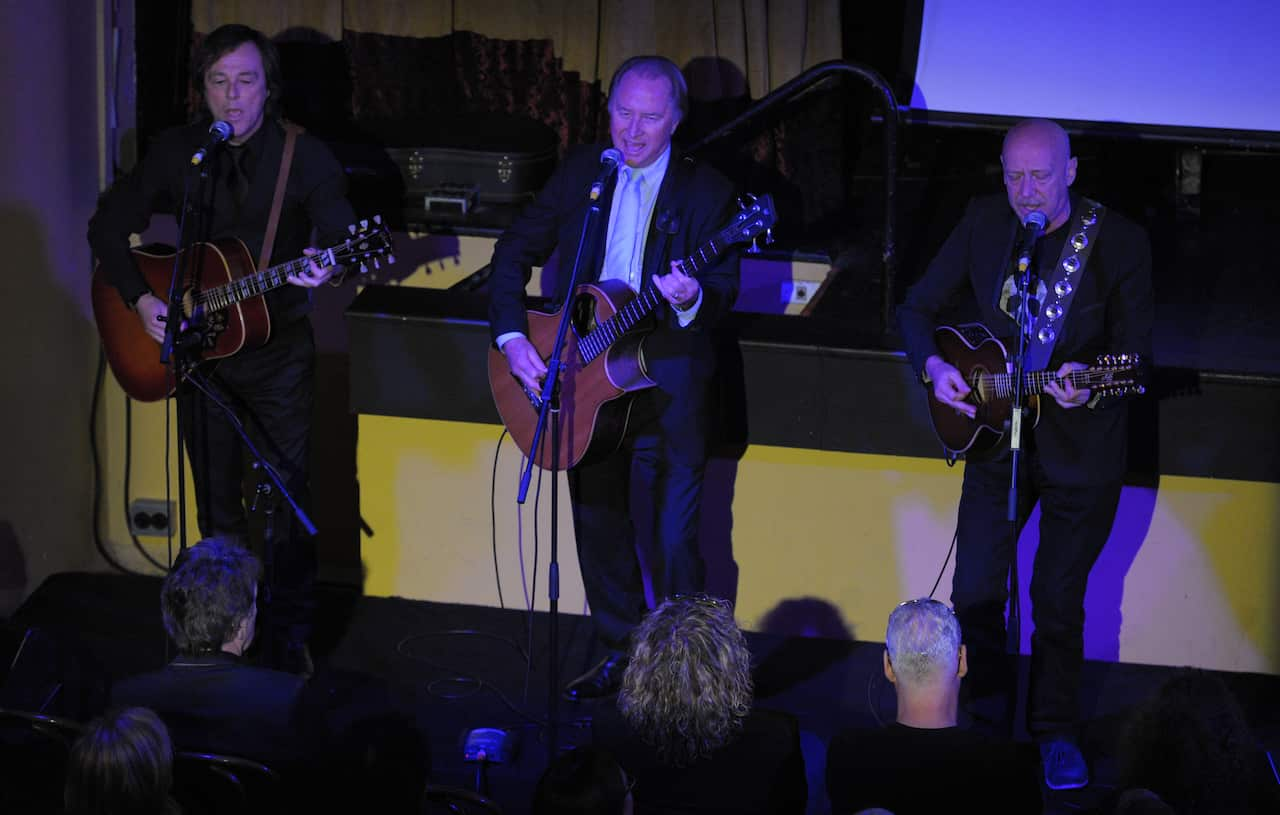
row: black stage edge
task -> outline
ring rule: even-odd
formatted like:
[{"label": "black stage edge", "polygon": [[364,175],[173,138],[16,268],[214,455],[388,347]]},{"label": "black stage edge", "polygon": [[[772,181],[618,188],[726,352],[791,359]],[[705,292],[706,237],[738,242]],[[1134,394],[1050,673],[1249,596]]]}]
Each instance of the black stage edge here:
[{"label": "black stage edge", "polygon": [[[853,331],[847,321],[734,312],[721,350],[721,426],[740,428],[741,438],[726,441],[831,451],[942,458],[928,415],[925,395],[901,350],[884,346],[878,338]],[[484,294],[407,287],[367,286],[346,311],[350,342],[351,410],[365,414],[500,424],[488,386],[486,355],[490,346]],[[1133,401],[1129,457],[1130,481],[1153,485],[1160,474],[1280,483],[1280,435],[1273,431],[1280,412],[1280,376],[1157,366],[1147,395]]]},{"label": "black stage edge", "polygon": [[[336,699],[370,677],[386,681],[399,711],[429,741],[434,781],[468,787],[475,779],[475,767],[461,761],[461,734],[473,727],[508,727],[518,734],[517,756],[510,765],[489,768],[490,794],[512,815],[524,813],[547,754],[536,725],[546,707],[544,614],[533,614],[532,668],[526,668],[527,616],[518,610],[359,596],[352,590],[322,587],[313,648],[319,668],[312,681]],[[65,687],[56,704],[93,704],[96,694],[78,690],[161,666],[166,655],[159,613],[159,578],[66,572],[51,577],[33,593],[8,623],[10,635],[37,626],[46,636],[38,664],[20,662],[13,675],[2,678],[6,695],[32,689],[14,686],[62,671]],[[827,742],[839,728],[879,726],[895,717],[894,692],[881,673],[881,643],[793,636],[777,631],[747,635],[754,657],[758,705],[792,712],[799,718],[810,789],[810,813],[827,811],[823,774]],[[1167,667],[1088,662],[1082,679],[1087,721],[1083,742],[1093,765],[1094,784],[1086,790],[1051,794],[1049,812],[1071,812],[1107,793],[1115,772],[1114,749],[1124,716],[1175,671]],[[1273,752],[1280,748],[1280,677],[1224,672],[1220,675],[1238,698],[1257,737]],[[589,666],[590,620],[584,616],[563,615],[561,675],[570,676]],[[586,741],[591,704],[570,709],[561,732],[563,741]],[[6,671],[13,655],[9,652],[0,663]],[[790,625],[781,613],[779,628]]]}]

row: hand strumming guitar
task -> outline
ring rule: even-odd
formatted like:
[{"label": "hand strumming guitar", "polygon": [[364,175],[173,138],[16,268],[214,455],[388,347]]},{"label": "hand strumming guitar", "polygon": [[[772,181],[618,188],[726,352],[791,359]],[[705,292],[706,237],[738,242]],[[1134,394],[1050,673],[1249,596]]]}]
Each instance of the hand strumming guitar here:
[{"label": "hand strumming guitar", "polygon": [[151,293],[143,293],[134,304],[134,309],[138,316],[146,333],[158,343],[163,343],[165,332],[165,320],[168,308],[165,302]]},{"label": "hand strumming guitar", "polygon": [[940,355],[932,355],[925,362],[925,373],[933,385],[934,395],[937,400],[972,419],[976,416],[976,406],[965,401],[971,389],[958,369],[948,363]]},{"label": "hand strumming guitar", "polygon": [[539,393],[548,369],[532,342],[527,337],[519,336],[511,339],[504,344],[502,351],[506,358],[512,374],[518,379],[527,390],[533,393]]}]

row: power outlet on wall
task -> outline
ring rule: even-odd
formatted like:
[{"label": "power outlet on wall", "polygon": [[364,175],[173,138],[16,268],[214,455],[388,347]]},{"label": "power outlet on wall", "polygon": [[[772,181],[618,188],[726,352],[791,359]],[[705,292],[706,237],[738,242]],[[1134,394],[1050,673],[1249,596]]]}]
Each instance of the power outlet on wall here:
[{"label": "power outlet on wall", "polygon": [[814,297],[821,285],[821,281],[798,280],[784,281],[782,285],[782,301],[789,305],[807,305]]},{"label": "power outlet on wall", "polygon": [[138,536],[168,536],[172,521],[175,516],[174,503],[158,499],[136,499],[130,503],[128,519],[131,534]]}]

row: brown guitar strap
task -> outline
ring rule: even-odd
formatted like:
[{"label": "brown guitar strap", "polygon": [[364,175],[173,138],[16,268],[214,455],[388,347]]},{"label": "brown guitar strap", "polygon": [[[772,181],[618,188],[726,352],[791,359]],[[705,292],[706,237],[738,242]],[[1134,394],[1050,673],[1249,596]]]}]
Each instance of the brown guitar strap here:
[{"label": "brown guitar strap", "polygon": [[259,271],[268,268],[270,261],[278,228],[279,219],[297,137],[304,129],[290,122],[284,122],[285,140],[271,208],[257,267]]},{"label": "brown guitar strap", "polygon": [[1069,236],[1052,274],[1045,283],[1049,293],[1032,327],[1026,361],[1026,371],[1039,371],[1047,369],[1057,340],[1095,244],[1107,209],[1102,204],[1084,197],[1081,210],[1074,219]]}]

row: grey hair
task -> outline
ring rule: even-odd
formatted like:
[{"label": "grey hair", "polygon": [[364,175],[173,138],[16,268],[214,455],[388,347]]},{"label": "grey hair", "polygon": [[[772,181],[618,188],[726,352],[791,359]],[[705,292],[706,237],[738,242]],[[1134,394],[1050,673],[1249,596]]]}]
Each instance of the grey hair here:
[{"label": "grey hair", "polygon": [[956,671],[962,632],[953,611],[943,603],[927,598],[920,598],[902,603],[890,614],[886,634],[886,646],[895,676],[908,684],[916,685],[925,684]]}]

